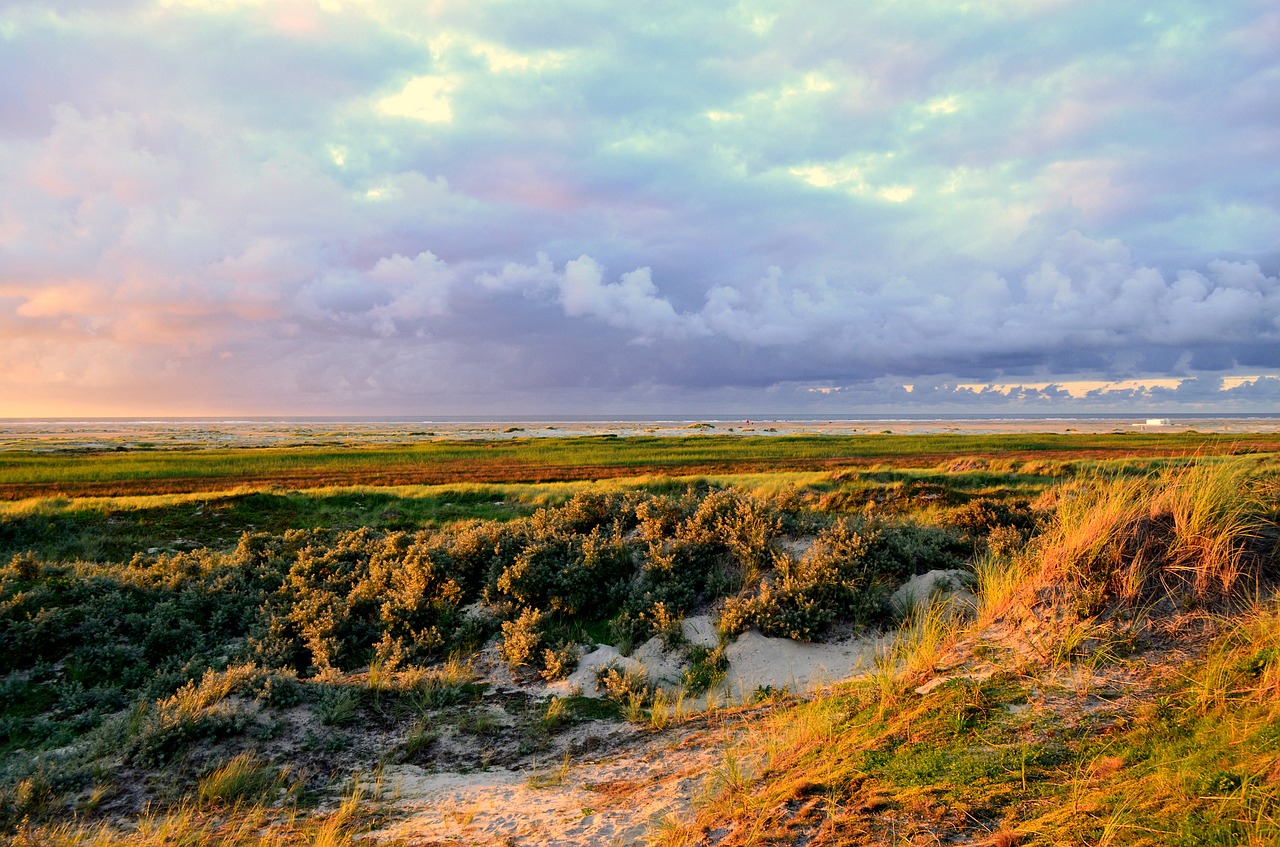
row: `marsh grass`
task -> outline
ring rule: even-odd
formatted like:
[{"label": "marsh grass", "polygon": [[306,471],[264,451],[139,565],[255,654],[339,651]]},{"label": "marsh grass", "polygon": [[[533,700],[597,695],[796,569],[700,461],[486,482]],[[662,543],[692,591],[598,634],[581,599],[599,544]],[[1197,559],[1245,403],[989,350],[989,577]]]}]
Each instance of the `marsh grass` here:
[{"label": "marsh grass", "polygon": [[483,689],[471,664],[460,656],[455,655],[439,665],[428,667],[409,667],[398,672],[394,679],[395,688],[407,697],[410,703],[419,711],[424,713],[466,701],[478,695]]},{"label": "marsh grass", "polygon": [[[978,838],[982,844],[1059,845],[1271,845],[1280,840],[1280,601],[1247,602],[1264,590],[1268,562],[1258,541],[1274,531],[1273,512],[1259,504],[1237,467],[1169,468],[1153,479],[1136,474],[1107,489],[1061,496],[1057,521],[1044,542],[1012,558],[988,556],[975,565],[980,606],[973,627],[939,607],[925,607],[909,618],[869,674],[813,701],[783,707],[755,724],[734,755],[762,756],[753,780],[708,779],[708,795],[690,815],[667,821],[653,833],[658,844],[697,843],[696,834],[716,830],[725,846],[767,843],[943,843]],[[1000,618],[1023,616],[1038,622],[1021,630],[1047,669],[1026,677],[1021,660],[1008,650],[997,673],[980,681],[959,676],[919,694],[912,687],[931,673],[952,642],[974,637]],[[1154,620],[1184,614],[1188,598],[1216,611],[1199,613],[1200,627],[1215,626],[1221,633],[1206,649],[1197,638],[1167,653],[1149,653],[1124,668],[1155,690],[1132,700],[1096,672],[1148,649]],[[1098,588],[1083,609],[1061,585]],[[1081,717],[1077,703],[1113,703],[1095,716]],[[1045,697],[1054,680],[1067,680],[1067,696]],[[1165,648],[1178,630],[1165,628]]]},{"label": "marsh grass", "polygon": [[707,793],[691,814],[670,818],[652,832],[656,844],[690,844],[710,829],[724,834],[722,845],[788,842],[797,838],[814,845],[844,844],[854,831],[865,841],[892,841],[905,830],[933,844],[990,833],[975,843],[1038,845],[1270,845],[1280,836],[1280,733],[1275,732],[1274,648],[1280,625],[1280,606],[1256,609],[1225,632],[1200,663],[1164,692],[1157,707],[1138,705],[1101,736],[1086,726],[1074,726],[1074,710],[1034,710],[1034,733],[1004,706],[1027,701],[1026,683],[1004,674],[982,682],[956,680],[923,697],[903,691],[893,709],[883,710],[862,685],[848,685],[828,696],[778,709],[753,723],[749,736],[726,753],[724,763],[707,779]]},{"label": "marsh grass", "polygon": [[1224,631],[1200,663],[1184,671],[1178,683],[1141,710],[1132,729],[1110,739],[1107,756],[1116,763],[1103,770],[1083,768],[1071,778],[1071,807],[1052,809],[1024,826],[1046,841],[1052,837],[1095,843],[1148,844],[1264,845],[1280,840],[1280,776],[1275,767],[1280,758],[1280,733],[1276,733],[1276,650],[1280,629],[1280,607],[1272,600],[1224,623]]},{"label": "marsh grass", "polygon": [[1007,614],[1025,592],[1038,568],[1037,562],[1026,556],[1009,557],[987,554],[977,558],[973,565],[976,584],[975,591],[979,603],[976,611],[977,625],[982,626],[988,625],[998,618]]},{"label": "marsh grass", "polygon": [[371,476],[388,485],[406,477],[435,477],[464,470],[471,480],[484,475],[487,469],[533,467],[542,478],[584,467],[597,469],[660,468],[665,473],[679,475],[681,468],[758,463],[773,471],[778,464],[857,458],[891,460],[915,456],[976,456],[1085,450],[1098,454],[1130,455],[1145,449],[1230,452],[1240,444],[1276,443],[1267,436],[1207,436],[1196,433],[1158,434],[1128,433],[1120,435],[1019,434],[966,436],[940,434],[881,436],[869,435],[802,435],[754,438],[725,435],[613,438],[546,438],[487,441],[437,441],[394,447],[344,448],[312,447],[101,452],[72,454],[8,452],[0,476],[0,486],[43,485],[74,491],[77,485],[104,484],[132,489],[129,493],[152,493],[167,486],[232,487],[249,480],[285,480],[294,488],[308,487],[307,480],[324,480],[325,484],[358,484]]},{"label": "marsh grass", "polygon": [[941,655],[969,630],[970,618],[968,611],[946,602],[932,598],[907,610],[896,631],[880,645],[870,670],[856,681],[856,688],[875,705],[878,714],[885,715],[901,707],[912,688],[933,673]]},{"label": "marsh grass", "polygon": [[324,689],[316,708],[320,723],[326,726],[337,727],[353,725],[358,719],[361,697],[359,691],[348,687],[332,686]]},{"label": "marsh grass", "polygon": [[694,712],[686,702],[685,691],[681,688],[672,694],[660,689],[654,693],[647,717],[647,726],[654,731],[662,731],[674,724],[680,724]]},{"label": "marsh grass", "polygon": [[569,705],[564,698],[554,696],[548,700],[539,721],[546,731],[553,731],[569,723],[572,717]]}]

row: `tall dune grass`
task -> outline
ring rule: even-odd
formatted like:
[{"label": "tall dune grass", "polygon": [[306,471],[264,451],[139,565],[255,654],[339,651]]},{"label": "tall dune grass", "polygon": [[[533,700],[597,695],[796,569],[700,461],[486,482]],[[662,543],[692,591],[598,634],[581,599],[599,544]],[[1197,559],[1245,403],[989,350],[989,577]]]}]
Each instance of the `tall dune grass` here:
[{"label": "tall dune grass", "polygon": [[1236,463],[1199,463],[1168,471],[1155,478],[1099,480],[1062,495],[1053,524],[1042,536],[1036,552],[1044,585],[1066,585],[1078,593],[1082,613],[1096,614],[1112,601],[1134,604],[1155,602],[1182,608],[1255,595],[1262,564],[1255,549],[1269,522],[1243,467]]}]

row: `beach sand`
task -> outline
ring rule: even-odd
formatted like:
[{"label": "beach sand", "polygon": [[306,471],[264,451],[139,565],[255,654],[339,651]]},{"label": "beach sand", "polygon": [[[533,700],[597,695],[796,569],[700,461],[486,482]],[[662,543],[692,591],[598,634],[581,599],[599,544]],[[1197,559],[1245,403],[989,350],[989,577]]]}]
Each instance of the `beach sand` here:
[{"label": "beach sand", "polygon": [[172,420],[0,420],[0,451],[37,449],[194,448],[393,445],[438,440],[481,440],[614,435],[618,437],[672,437],[704,434],[768,437],[795,435],[1062,433],[1154,432],[1189,432],[1236,434],[1280,432],[1280,417],[1217,417],[1173,418],[1162,424],[1148,424],[1149,418],[1138,415],[1126,417],[1092,418],[1049,418],[821,420],[764,419],[716,420],[473,421],[269,420],[178,419]]}]

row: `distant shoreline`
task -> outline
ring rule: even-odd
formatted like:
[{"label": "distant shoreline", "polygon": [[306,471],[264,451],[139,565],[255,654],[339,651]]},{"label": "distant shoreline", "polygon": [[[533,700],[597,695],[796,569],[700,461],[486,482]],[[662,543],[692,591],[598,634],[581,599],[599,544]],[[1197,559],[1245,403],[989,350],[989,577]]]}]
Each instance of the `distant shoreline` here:
[{"label": "distant shoreline", "polygon": [[1150,424],[1151,418],[1137,415],[1093,417],[881,418],[752,418],[732,419],[557,420],[532,418],[501,420],[435,421],[418,419],[336,418],[167,418],[0,419],[0,451],[55,449],[291,447],[323,445],[359,447],[439,440],[501,440],[558,437],[673,437],[703,435],[766,437],[794,435],[944,434],[979,435],[1030,433],[1095,434],[1114,432],[1241,434],[1280,432],[1280,415],[1159,416],[1163,424]]},{"label": "distant shoreline", "polygon": [[585,426],[656,424],[675,425],[703,422],[714,424],[736,425],[745,421],[796,424],[837,424],[866,425],[880,423],[1005,423],[1009,424],[1063,422],[1140,422],[1153,418],[1164,418],[1181,423],[1193,421],[1280,421],[1280,412],[1241,412],[1237,413],[1167,412],[1152,411],[1127,413],[981,414],[860,414],[828,415],[806,414],[755,414],[733,415],[722,413],[702,415],[558,415],[458,416],[399,415],[395,416],[359,415],[202,415],[180,416],[0,416],[0,428],[18,425],[92,425],[115,424],[132,426],[213,424],[224,425],[380,424],[384,425],[413,424],[487,426],[517,424],[559,424]]}]

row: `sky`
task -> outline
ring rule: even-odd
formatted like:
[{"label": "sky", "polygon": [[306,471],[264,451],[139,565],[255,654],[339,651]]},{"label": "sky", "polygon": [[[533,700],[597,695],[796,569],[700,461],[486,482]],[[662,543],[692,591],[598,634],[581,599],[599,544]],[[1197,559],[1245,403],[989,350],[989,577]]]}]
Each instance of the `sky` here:
[{"label": "sky", "polygon": [[1280,412],[1280,6],[1272,0],[858,0],[753,0],[626,3],[580,0],[0,0],[0,416],[135,415],[584,415]]}]

